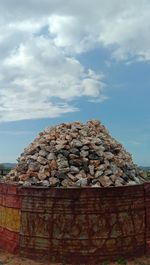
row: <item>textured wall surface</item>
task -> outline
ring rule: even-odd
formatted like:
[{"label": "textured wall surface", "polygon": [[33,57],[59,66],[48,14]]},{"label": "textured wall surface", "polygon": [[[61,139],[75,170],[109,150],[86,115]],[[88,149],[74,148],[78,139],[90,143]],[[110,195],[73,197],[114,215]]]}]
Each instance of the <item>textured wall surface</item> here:
[{"label": "textured wall surface", "polygon": [[150,219],[150,184],[124,187],[110,188],[99,188],[65,189],[23,188],[2,184],[0,188],[0,247],[9,250],[10,245],[13,245],[13,251],[29,257],[48,259],[52,261],[69,262],[72,264],[96,264],[106,260],[113,260],[119,257],[130,257],[139,256],[145,253],[147,247],[150,251],[150,227],[149,223]]},{"label": "textured wall surface", "polygon": [[19,195],[18,197],[18,190],[17,186],[11,185],[1,184],[0,187],[0,247],[9,251],[13,253],[17,253],[19,250],[20,225],[21,215],[21,199]]}]

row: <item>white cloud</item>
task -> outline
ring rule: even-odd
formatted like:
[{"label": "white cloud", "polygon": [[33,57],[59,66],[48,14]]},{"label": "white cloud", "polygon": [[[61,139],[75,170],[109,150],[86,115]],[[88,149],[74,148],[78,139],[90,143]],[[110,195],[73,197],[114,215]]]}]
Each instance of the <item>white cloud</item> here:
[{"label": "white cloud", "polygon": [[86,97],[91,101],[96,101],[100,102],[106,98],[103,93],[105,86],[103,82],[104,76],[100,73],[96,73],[90,69],[86,70],[84,66],[76,59],[76,55],[97,47],[102,47],[107,48],[112,52],[112,57],[118,60],[127,60],[130,58],[138,60],[150,60],[150,38],[149,34],[150,22],[150,4],[149,0],[114,0],[110,1],[94,0],[79,1],[69,0],[28,0],[24,1],[14,0],[1,0],[0,12],[1,10],[0,25],[1,30],[0,39],[0,121],[26,119],[33,118],[54,117],[64,113],[78,110],[74,106],[74,100],[80,97]]},{"label": "white cloud", "polygon": [[86,71],[84,68],[76,59],[64,55],[62,51],[56,47],[47,39],[41,36],[36,37],[31,37],[17,48],[11,51],[8,57],[4,58],[2,63],[0,66],[1,77],[0,100],[0,120],[5,121],[26,119],[50,117],[56,117],[67,112],[77,111],[78,109],[74,107],[71,101],[77,98],[84,96],[95,98],[101,97],[101,91],[103,87],[103,84],[101,80],[104,76],[96,75],[92,70]]}]

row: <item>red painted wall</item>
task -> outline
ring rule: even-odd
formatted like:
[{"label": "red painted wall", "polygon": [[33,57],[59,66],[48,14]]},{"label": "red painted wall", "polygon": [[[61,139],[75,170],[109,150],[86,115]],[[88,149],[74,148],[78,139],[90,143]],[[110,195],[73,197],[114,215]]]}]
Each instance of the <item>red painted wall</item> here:
[{"label": "red painted wall", "polygon": [[[128,258],[140,256],[146,253],[150,253],[150,183],[142,185],[110,188],[75,188],[65,189],[53,188],[49,189],[45,188],[22,188],[10,185],[0,184],[0,205],[4,205],[7,208],[19,207],[21,215],[19,236],[14,240],[15,244],[14,252],[18,251],[21,255],[30,257],[34,259],[36,258],[48,260],[55,262],[64,262],[74,264],[96,264],[106,260],[114,260],[120,257]],[[10,236],[6,237],[5,243],[3,239],[6,234],[5,230],[0,228],[0,247],[9,250],[9,240]]]}]

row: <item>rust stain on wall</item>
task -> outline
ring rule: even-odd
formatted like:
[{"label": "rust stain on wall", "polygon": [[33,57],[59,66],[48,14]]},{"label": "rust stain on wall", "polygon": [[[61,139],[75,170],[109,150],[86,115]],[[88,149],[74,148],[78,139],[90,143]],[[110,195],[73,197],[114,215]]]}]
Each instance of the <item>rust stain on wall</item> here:
[{"label": "rust stain on wall", "polygon": [[21,234],[20,249],[22,253],[32,257],[34,249],[34,257],[39,255],[54,261],[60,261],[64,260],[73,264],[83,264],[81,263],[95,264],[106,259],[115,259],[120,256],[129,257],[137,255],[144,254],[145,250],[145,217],[144,194],[144,190],[143,186],[134,186],[130,187],[125,187],[101,189],[91,189],[87,188],[83,189],[53,189],[49,190],[25,189],[22,190],[22,211]]}]

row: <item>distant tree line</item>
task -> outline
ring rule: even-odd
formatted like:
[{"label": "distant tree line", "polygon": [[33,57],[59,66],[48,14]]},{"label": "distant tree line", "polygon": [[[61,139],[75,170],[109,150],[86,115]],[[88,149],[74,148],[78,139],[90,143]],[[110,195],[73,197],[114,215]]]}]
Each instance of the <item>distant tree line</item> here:
[{"label": "distant tree line", "polygon": [[0,164],[0,176],[4,176],[8,174],[11,169],[11,168],[4,167],[6,166],[4,164]]}]

